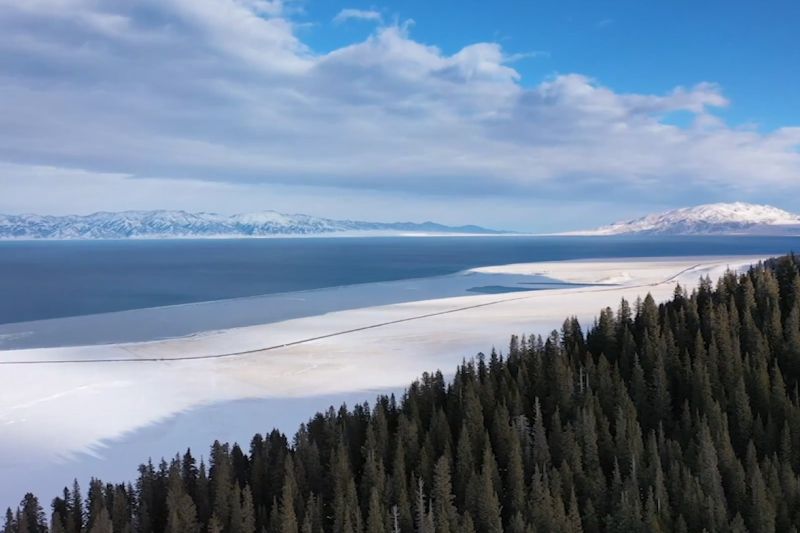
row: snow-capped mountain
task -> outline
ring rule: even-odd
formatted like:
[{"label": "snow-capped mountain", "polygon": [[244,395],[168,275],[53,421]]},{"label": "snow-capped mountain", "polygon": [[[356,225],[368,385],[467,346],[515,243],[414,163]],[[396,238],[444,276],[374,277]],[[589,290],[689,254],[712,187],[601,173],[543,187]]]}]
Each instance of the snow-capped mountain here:
[{"label": "snow-capped mountain", "polygon": [[627,221],[623,221],[589,231],[573,232],[571,234],[590,235],[656,234],[663,235],[706,235],[710,234],[721,235],[725,234],[736,235],[800,235],[800,216],[771,206],[738,202],[710,204],[673,210]]},{"label": "snow-capped mountain", "polygon": [[47,216],[35,215],[0,215],[0,239],[93,239],[250,237],[376,233],[374,234],[495,234],[500,232],[476,226],[451,227],[431,222],[417,223],[404,222],[396,223],[381,223],[320,218],[299,214],[288,215],[272,211],[267,211],[229,216],[212,213],[191,213],[183,211],[159,211],[100,212],[88,215]]}]

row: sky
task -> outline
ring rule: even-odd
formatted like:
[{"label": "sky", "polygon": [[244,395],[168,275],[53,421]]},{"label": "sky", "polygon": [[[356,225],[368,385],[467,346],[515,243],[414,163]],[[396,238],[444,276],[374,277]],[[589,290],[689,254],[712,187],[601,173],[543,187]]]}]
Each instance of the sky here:
[{"label": "sky", "polygon": [[800,3],[793,0],[661,1],[421,1],[384,2],[285,0],[0,0],[0,213],[76,214],[132,209],[179,209],[233,214],[268,209],[336,218],[476,224],[520,231],[553,231],[585,228],[675,207],[726,201],[766,203],[796,211],[800,187]]}]

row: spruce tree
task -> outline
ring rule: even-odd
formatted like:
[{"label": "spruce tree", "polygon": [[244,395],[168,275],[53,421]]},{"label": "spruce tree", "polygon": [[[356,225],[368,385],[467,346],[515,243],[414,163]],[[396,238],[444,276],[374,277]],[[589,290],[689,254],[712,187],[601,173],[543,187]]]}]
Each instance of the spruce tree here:
[{"label": "spruce tree", "polygon": [[200,525],[198,522],[196,508],[192,499],[188,492],[180,471],[175,467],[170,473],[168,482],[167,505],[167,513],[166,533],[199,533],[200,529]]},{"label": "spruce tree", "polygon": [[454,532],[458,530],[459,519],[457,510],[454,503],[455,499],[453,494],[450,469],[450,461],[446,455],[442,455],[437,462],[435,467],[434,480],[432,495],[432,506],[435,523],[435,533],[443,533]]},{"label": "spruce tree", "polygon": [[295,494],[297,490],[294,474],[294,469],[292,457],[288,456],[284,464],[284,479],[279,511],[280,513],[280,533],[298,533],[298,521],[295,506]]},{"label": "spruce tree", "polygon": [[46,517],[42,508],[36,496],[31,493],[27,493],[24,497],[20,504],[20,511],[19,518],[15,519],[16,525],[17,533],[47,533],[48,530]]},{"label": "spruce tree", "polygon": [[385,516],[379,496],[377,488],[372,487],[368,505],[366,527],[365,533],[386,533],[386,525]]}]

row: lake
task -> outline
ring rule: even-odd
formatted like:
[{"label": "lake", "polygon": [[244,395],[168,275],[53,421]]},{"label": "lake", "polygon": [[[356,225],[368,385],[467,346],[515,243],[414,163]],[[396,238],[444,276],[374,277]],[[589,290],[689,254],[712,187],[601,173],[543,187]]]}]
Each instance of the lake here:
[{"label": "lake", "polygon": [[785,253],[798,248],[799,237],[562,237],[494,236],[490,237],[308,238],[198,240],[44,241],[0,242],[0,324],[210,301],[351,285],[441,276],[480,266],[523,262],[571,259]]}]

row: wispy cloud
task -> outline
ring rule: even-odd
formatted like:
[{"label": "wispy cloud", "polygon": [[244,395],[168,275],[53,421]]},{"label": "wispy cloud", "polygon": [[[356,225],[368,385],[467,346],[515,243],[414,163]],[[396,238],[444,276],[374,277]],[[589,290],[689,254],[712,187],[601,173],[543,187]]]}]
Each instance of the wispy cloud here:
[{"label": "wispy cloud", "polygon": [[535,50],[533,51],[521,52],[509,54],[505,55],[505,61],[508,63],[512,63],[520,61],[527,59],[544,58],[550,58],[551,56],[550,51]]},{"label": "wispy cloud", "polygon": [[365,10],[359,9],[347,8],[341,10],[333,19],[334,23],[340,24],[350,20],[357,20],[381,22],[383,17],[381,13],[375,10]]},{"label": "wispy cloud", "polygon": [[602,18],[595,23],[595,27],[599,29],[605,28],[615,23],[614,19],[610,18]]}]

